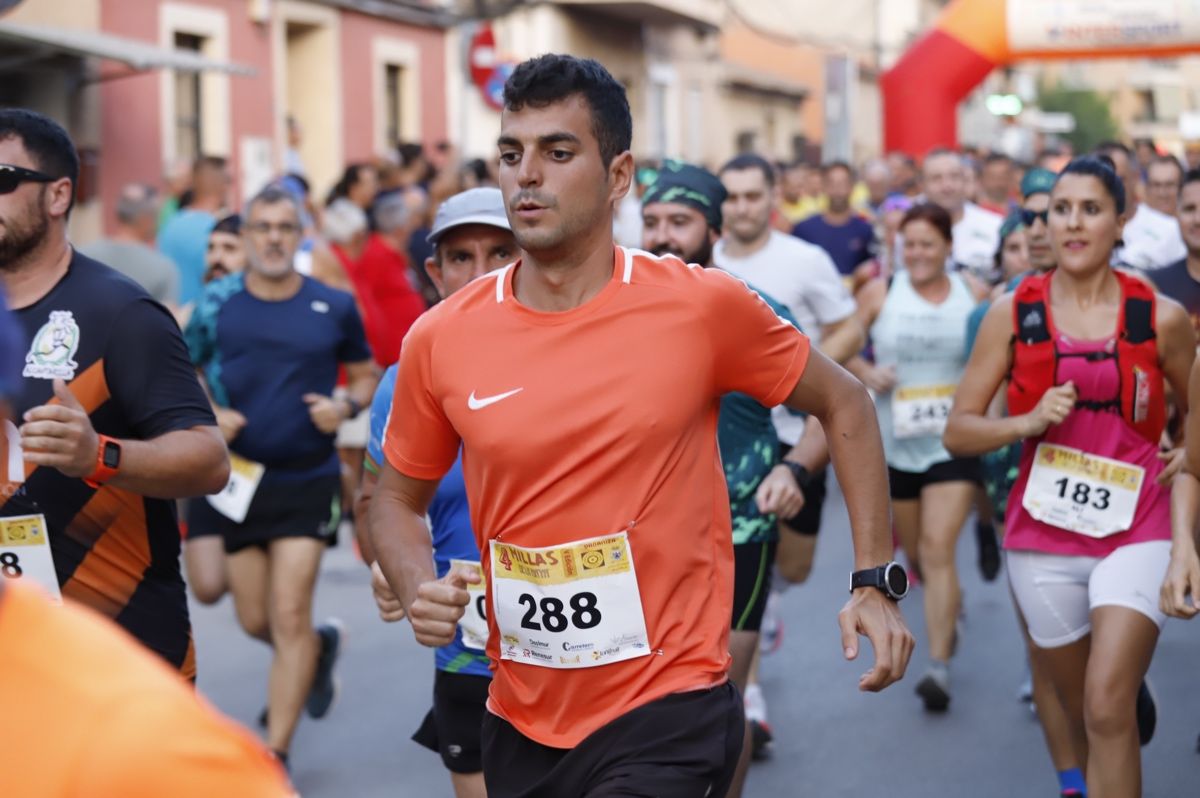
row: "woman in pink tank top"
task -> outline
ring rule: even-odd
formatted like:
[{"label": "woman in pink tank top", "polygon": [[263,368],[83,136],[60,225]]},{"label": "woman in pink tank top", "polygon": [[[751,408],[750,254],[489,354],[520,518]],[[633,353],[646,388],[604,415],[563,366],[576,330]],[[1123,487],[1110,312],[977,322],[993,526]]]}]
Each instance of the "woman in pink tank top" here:
[{"label": "woman in pink tank top", "polygon": [[[1005,544],[1010,582],[1040,660],[1045,663],[1070,724],[1073,744],[1085,768],[1088,791],[1096,796],[1141,796],[1141,768],[1135,703],[1164,619],[1157,597],[1170,557],[1170,484],[1185,462],[1181,447],[1162,452],[1140,420],[1163,415],[1161,392],[1140,389],[1163,378],[1186,413],[1189,374],[1195,355],[1195,334],[1184,309],[1161,295],[1139,306],[1150,311],[1148,344],[1139,349],[1153,374],[1129,363],[1132,325],[1126,291],[1148,293],[1108,266],[1126,217],[1123,185],[1109,164],[1091,156],[1074,160],[1060,174],[1052,192],[1047,224],[1058,265],[1044,287],[1044,306],[1014,308],[1013,294],[998,300],[988,312],[955,399],[943,442],[956,457],[977,455],[1022,440],[1021,469],[1008,506]],[[1031,411],[997,419],[986,417],[987,407],[1012,371],[1015,350],[1049,340],[1053,346],[1053,378]],[[1026,324],[1046,332],[1026,337]],[[1016,376],[1036,385],[1023,370]]]}]

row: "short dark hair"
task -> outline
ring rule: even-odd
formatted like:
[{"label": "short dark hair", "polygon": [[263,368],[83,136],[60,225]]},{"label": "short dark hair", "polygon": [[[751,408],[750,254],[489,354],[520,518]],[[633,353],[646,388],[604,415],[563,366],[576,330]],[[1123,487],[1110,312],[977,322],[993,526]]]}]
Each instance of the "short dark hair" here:
[{"label": "short dark hair", "polygon": [[236,235],[240,235],[242,224],[242,217],[238,214],[234,213],[226,216],[219,220],[213,228],[211,234],[222,233]]},{"label": "short dark hair", "polygon": [[1102,154],[1111,156],[1111,154],[1118,151],[1124,154],[1128,158],[1132,157],[1132,153],[1129,147],[1122,142],[1115,140],[1107,140],[1097,145],[1093,150],[1093,154]]},{"label": "short dark hair", "polygon": [[1115,170],[1106,159],[1096,156],[1081,156],[1074,158],[1059,174],[1054,186],[1066,175],[1077,175],[1090,176],[1099,180],[1114,201],[1118,215],[1123,214],[1126,207],[1126,197],[1124,184],[1117,175]]},{"label": "short dark hair", "polygon": [[246,203],[244,214],[248,219],[257,205],[273,205],[281,203],[285,203],[291,206],[299,219],[302,217],[302,210],[294,195],[285,189],[275,184],[269,184]]},{"label": "short dark hair", "polygon": [[927,152],[922,161],[922,168],[933,158],[945,156],[951,156],[959,160],[960,164],[965,166],[963,153],[953,149],[945,147],[936,147]]},{"label": "short dark hair", "polygon": [[1175,156],[1168,154],[1156,154],[1151,159],[1149,163],[1148,168],[1158,164],[1167,164],[1173,166],[1178,172],[1180,179],[1184,177],[1185,171],[1184,167]]},{"label": "short dark hair", "polygon": [[983,159],[983,166],[986,166],[998,163],[1006,165],[1011,165],[1015,162],[1007,154],[992,151]]},{"label": "short dark hair", "polygon": [[71,182],[71,200],[68,211],[73,208],[79,173],[79,158],[75,147],[65,129],[54,120],[40,113],[24,108],[0,108],[0,140],[18,138],[33,161],[37,170],[55,179],[68,178]]},{"label": "short dark hair", "polygon": [[1184,187],[1193,183],[1200,183],[1200,168],[1188,170],[1183,176],[1180,188],[1181,192]]},{"label": "short dark hair", "polygon": [[843,160],[834,160],[821,166],[821,174],[826,177],[832,172],[836,170],[844,170],[852,181],[856,179],[856,174],[854,168],[847,162]]},{"label": "short dark hair", "polygon": [[346,166],[339,180],[330,190],[326,198],[326,206],[330,205],[338,199],[348,197],[350,189],[362,179],[362,173],[368,169],[374,169],[373,165],[366,163],[354,163]]},{"label": "short dark hair", "polygon": [[952,231],[953,223],[950,214],[944,209],[932,203],[924,202],[912,206],[905,214],[899,227],[901,231],[911,223],[917,221],[924,221],[934,227],[947,243],[951,243],[953,239]]},{"label": "short dark hair", "polygon": [[192,169],[194,174],[204,169],[224,170],[227,165],[227,161],[224,157],[211,155],[201,155],[194,160]]},{"label": "short dark hair", "polygon": [[[718,172],[721,177],[728,171],[741,171],[755,169],[761,171],[769,188],[775,185],[776,177],[775,172],[770,163],[764,157],[751,153],[746,153],[734,157],[725,163]],[[803,164],[794,164],[793,167]]]},{"label": "short dark hair", "polygon": [[526,106],[537,108],[544,107],[578,94],[583,97],[590,110],[592,132],[598,143],[602,162],[606,169],[615,157],[632,147],[632,118],[625,89],[599,61],[562,54],[546,54],[520,63],[506,81],[503,92],[505,109],[517,112]]}]

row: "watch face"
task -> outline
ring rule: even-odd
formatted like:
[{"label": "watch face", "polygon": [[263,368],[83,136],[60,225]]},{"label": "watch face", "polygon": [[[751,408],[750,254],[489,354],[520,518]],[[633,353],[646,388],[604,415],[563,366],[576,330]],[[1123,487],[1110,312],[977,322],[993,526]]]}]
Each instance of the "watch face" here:
[{"label": "watch face", "polygon": [[908,589],[908,580],[907,575],[903,568],[897,564],[893,563],[885,569],[885,578],[889,592],[896,596],[904,596]]},{"label": "watch face", "polygon": [[121,449],[118,444],[111,442],[107,442],[104,447],[103,456],[103,463],[105,467],[113,469],[119,467]]}]

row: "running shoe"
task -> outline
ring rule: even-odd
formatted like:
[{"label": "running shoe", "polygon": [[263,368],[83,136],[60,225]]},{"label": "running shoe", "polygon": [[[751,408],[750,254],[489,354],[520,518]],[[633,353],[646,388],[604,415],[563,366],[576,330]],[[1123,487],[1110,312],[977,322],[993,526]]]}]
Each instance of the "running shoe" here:
[{"label": "running shoe", "polygon": [[770,758],[772,751],[771,746],[773,739],[773,734],[768,724],[764,721],[749,720],[751,735],[751,761],[764,761]]},{"label": "running shoe", "polygon": [[313,683],[306,704],[307,714],[314,719],[320,719],[326,716],[336,701],[340,688],[340,681],[335,674],[335,667],[340,654],[344,635],[344,627],[341,621],[334,617],[317,627],[316,632],[320,641],[320,648]]},{"label": "running shoe", "polygon": [[769,594],[760,628],[760,650],[763,655],[775,653],[781,647],[784,628],[782,617],[779,608],[781,593],[773,590]]},{"label": "running shoe", "polygon": [[940,667],[934,665],[927,670],[925,675],[917,685],[915,691],[923,701],[926,711],[938,713],[946,711],[951,699],[949,688],[949,676],[948,671],[944,666]]},{"label": "running shoe", "polygon": [[1033,700],[1033,693],[1032,676],[1028,660],[1025,665],[1023,677],[1019,686],[1017,696],[1019,701],[1023,703],[1031,703]]},{"label": "running shoe", "polygon": [[1145,746],[1152,740],[1155,733],[1157,721],[1157,703],[1148,678],[1142,680],[1137,696],[1136,707],[1136,714],[1140,745]]},{"label": "running shoe", "polygon": [[976,535],[978,546],[978,565],[984,581],[991,582],[997,578],[1001,567],[1001,559],[999,545],[994,525],[976,521]]}]

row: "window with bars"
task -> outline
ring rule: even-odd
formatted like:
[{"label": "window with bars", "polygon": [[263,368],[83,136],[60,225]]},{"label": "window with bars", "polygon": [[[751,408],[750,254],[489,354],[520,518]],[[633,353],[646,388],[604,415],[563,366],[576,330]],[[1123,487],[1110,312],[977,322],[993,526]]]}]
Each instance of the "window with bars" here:
[{"label": "window with bars", "polygon": [[402,139],[403,89],[404,68],[399,65],[390,63],[385,65],[385,128],[386,142],[389,147],[395,147]]},{"label": "window with bars", "polygon": [[[201,76],[199,72],[188,72],[176,71],[173,76],[174,88],[175,150],[177,158],[195,159],[203,152],[202,125],[202,103]],[[178,49],[201,52],[204,44],[204,37],[177,31],[174,35],[174,46]]]}]

